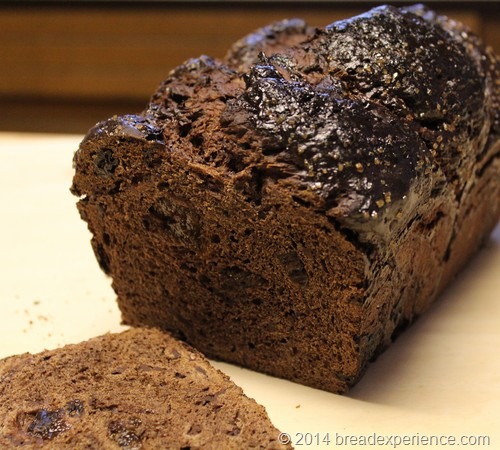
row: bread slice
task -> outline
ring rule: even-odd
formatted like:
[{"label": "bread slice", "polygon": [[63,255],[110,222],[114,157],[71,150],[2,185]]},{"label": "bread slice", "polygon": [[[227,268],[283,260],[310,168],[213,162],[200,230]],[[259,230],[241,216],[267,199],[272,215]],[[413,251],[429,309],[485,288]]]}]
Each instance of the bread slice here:
[{"label": "bread slice", "polygon": [[115,334],[109,334],[78,344],[36,354],[26,354],[10,357],[0,362],[0,448],[97,449],[101,450],[114,449],[283,449],[288,447],[278,443],[278,431],[271,423],[263,407],[247,397],[228,377],[212,366],[200,353],[166,333],[153,329],[138,329]]},{"label": "bread slice", "polygon": [[498,59],[462,26],[419,7],[401,9],[385,6],[312,32],[300,21],[282,21],[234,44],[224,61],[203,57],[191,60],[172,71],[141,114],[110,118],[90,130],[74,157],[76,173],[71,191],[81,197],[77,208],[93,234],[92,245],[102,269],[111,276],[125,324],[152,325],[171,330],[207,355],[325,390],[342,393],[359,380],[367,366],[410,323],[423,313],[487,238],[500,217],[500,141]]}]

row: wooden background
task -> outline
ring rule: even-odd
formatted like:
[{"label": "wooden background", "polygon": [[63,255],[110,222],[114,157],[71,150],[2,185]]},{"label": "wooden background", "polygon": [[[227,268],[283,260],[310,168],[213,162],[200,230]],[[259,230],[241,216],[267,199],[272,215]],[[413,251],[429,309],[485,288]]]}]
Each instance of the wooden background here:
[{"label": "wooden background", "polygon": [[[283,18],[302,17],[312,25],[323,26],[331,22],[357,14],[381,3],[369,2],[173,2],[17,2],[0,2],[0,131],[33,131],[83,133],[97,121],[115,114],[138,112],[143,108],[156,87],[172,68],[189,58],[205,54],[220,58],[232,42],[259,27]],[[500,53],[499,2],[459,3],[438,2],[429,5],[437,11],[464,22]]]}]

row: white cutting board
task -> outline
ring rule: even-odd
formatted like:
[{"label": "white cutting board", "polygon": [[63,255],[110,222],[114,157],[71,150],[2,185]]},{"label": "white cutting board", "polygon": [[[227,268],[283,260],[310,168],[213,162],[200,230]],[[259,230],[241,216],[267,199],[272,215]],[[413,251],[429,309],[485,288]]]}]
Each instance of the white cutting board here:
[{"label": "white cutting board", "polygon": [[[348,395],[340,396],[309,388],[222,363],[215,363],[251,396],[266,407],[273,423],[284,432],[289,433],[296,448],[405,448],[449,448],[453,439],[457,445],[477,441],[489,442],[492,450],[500,447],[500,225],[486,246],[435,305],[371,366],[363,379]],[[27,351],[34,352],[84,340],[104,333],[123,329],[110,282],[99,269],[89,244],[90,236],[75,207],[76,199],[68,192],[73,172],[72,157],[82,136],[0,133],[0,358]],[[449,445],[429,446],[437,441]],[[380,445],[363,445],[378,440]]]}]

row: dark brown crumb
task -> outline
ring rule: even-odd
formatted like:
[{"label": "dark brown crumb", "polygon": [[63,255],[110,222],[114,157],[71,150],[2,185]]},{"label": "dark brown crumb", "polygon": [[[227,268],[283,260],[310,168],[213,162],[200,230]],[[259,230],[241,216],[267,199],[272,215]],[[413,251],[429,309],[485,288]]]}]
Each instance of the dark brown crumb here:
[{"label": "dark brown crumb", "polygon": [[83,343],[33,355],[27,354],[11,357],[0,361],[0,448],[5,449],[21,447],[29,449],[42,448],[73,449],[77,448],[128,449],[177,448],[206,449],[283,449],[291,447],[278,444],[278,430],[271,424],[263,407],[251,400],[223,374],[211,366],[203,356],[188,346],[157,330],[135,329],[118,334],[108,334]]}]

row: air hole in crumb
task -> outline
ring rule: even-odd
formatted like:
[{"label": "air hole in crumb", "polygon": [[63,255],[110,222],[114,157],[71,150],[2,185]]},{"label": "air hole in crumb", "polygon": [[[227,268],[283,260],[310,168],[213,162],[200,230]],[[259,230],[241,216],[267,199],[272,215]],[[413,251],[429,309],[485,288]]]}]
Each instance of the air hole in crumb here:
[{"label": "air hole in crumb", "polygon": [[179,267],[183,270],[186,270],[192,273],[196,273],[197,272],[197,268],[184,263]]},{"label": "air hole in crumb", "polygon": [[292,196],[292,199],[297,203],[298,203],[303,206],[308,207],[312,204],[311,203],[297,196]]},{"label": "air hole in crumb", "polygon": [[175,102],[179,104],[180,104],[186,101],[189,97],[189,96],[178,93],[171,91],[169,97]]},{"label": "air hole in crumb", "polygon": [[245,168],[245,163],[239,159],[236,158],[232,158],[228,161],[227,165],[230,170],[235,173],[237,173],[241,171]]},{"label": "air hole in crumb", "polygon": [[204,139],[202,135],[200,134],[196,134],[190,138],[190,142],[196,147],[200,147],[203,145]]},{"label": "air hole in crumb", "polygon": [[187,433],[189,435],[196,435],[201,433],[202,432],[202,428],[201,425],[197,424],[193,424],[190,428]]},{"label": "air hole in crumb", "polygon": [[104,248],[101,244],[95,244],[94,251],[99,265],[105,274],[109,275],[111,274],[110,261],[110,260]]},{"label": "air hole in crumb", "polygon": [[269,147],[264,147],[262,150],[262,154],[266,156],[276,155],[277,154],[282,152],[283,150],[284,149],[280,146],[276,147],[277,146],[267,146]]},{"label": "air hole in crumb", "polygon": [[431,192],[431,197],[434,198],[435,198],[440,195],[443,189],[441,188],[443,187],[437,187],[439,188],[434,188]]},{"label": "air hole in crumb", "polygon": [[178,131],[180,137],[186,137],[189,133],[192,127],[192,124],[190,123],[186,123],[181,125],[180,124]]},{"label": "air hole in crumb", "polygon": [[231,430],[226,433],[231,436],[236,436],[240,434],[241,430],[239,427],[236,426]]}]

